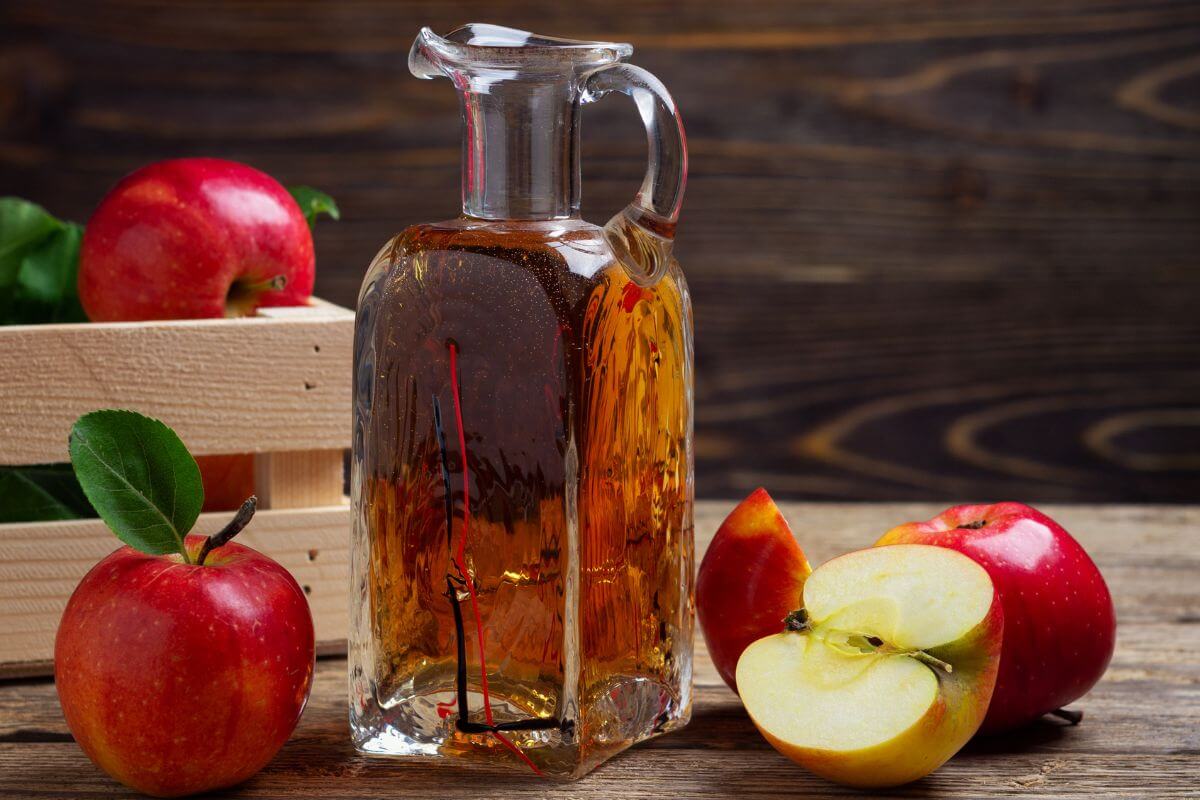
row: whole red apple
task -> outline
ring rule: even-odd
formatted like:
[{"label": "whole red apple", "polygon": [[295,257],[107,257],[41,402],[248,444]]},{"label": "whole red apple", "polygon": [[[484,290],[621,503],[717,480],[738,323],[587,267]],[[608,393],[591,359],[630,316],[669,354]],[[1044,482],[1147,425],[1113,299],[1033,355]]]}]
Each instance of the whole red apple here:
[{"label": "whole red apple", "polygon": [[981,732],[994,733],[1018,727],[1081,697],[1102,677],[1114,651],[1116,623],[1111,596],[1101,573],[1081,545],[1048,516],[1015,501],[989,505],[965,505],[951,508],[929,521],[898,526],[883,536],[876,544],[919,543],[943,546],[969,555],[989,573],[1002,600],[1005,622],[1000,667],[993,697]]},{"label": "whole red apple", "polygon": [[162,161],[140,169],[121,180],[101,202],[86,226],[80,253],[78,285],[81,303],[91,321],[123,321],[204,318],[248,315],[260,306],[302,305],[311,295],[314,279],[314,252],[311,232],[299,206],[287,190],[269,175],[240,163],[208,157]]},{"label": "whole red apple", "polygon": [[723,522],[706,551],[698,572],[696,591],[697,615],[712,660],[723,680],[735,691],[738,660],[746,648],[755,641],[783,630],[785,616],[800,607],[805,580],[812,571],[786,520],[765,489],[759,488],[739,504]]},{"label": "whole red apple", "polygon": [[[140,792],[163,797],[197,793],[238,784],[260,770],[288,739],[300,717],[310,692],[314,665],[314,634],[306,597],[292,576],[274,561],[249,548],[231,542],[213,550],[203,565],[183,563],[180,555],[154,556],[123,546],[89,571],[70,599],[58,630],[55,652],[55,682],[68,726],[85,753],[110,775]],[[193,560],[206,539],[190,535],[185,542]]]}]

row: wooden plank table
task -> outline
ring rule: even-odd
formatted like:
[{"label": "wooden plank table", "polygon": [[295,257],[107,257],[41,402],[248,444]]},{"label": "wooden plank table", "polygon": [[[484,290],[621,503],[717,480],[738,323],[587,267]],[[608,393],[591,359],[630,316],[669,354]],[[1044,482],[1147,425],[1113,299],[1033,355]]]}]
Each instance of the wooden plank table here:
[{"label": "wooden plank table", "polygon": [[[1200,780],[1200,557],[1194,551],[1200,537],[1200,507],[1060,506],[1046,509],[1081,540],[1097,560],[1115,595],[1120,625],[1116,656],[1103,682],[1075,706],[1087,712],[1082,724],[1071,729],[1045,720],[1018,734],[974,742],[933,776],[895,792],[896,796],[965,797],[1196,797]],[[732,694],[719,679],[698,636],[695,673],[696,705],[690,727],[624,753],[578,783],[547,784],[520,771],[483,771],[432,760],[376,760],[357,755],[350,746],[347,727],[345,661],[321,659],[310,705],[294,737],[261,774],[223,796],[267,798],[395,798],[578,797],[582,798],[844,796],[857,793],[825,782],[786,761],[760,738]],[[130,796],[129,792],[93,768],[72,740],[61,717],[53,685],[46,680],[0,683],[0,797]],[[785,504],[785,511],[814,562],[869,543],[892,524],[930,516],[940,509],[928,504]],[[701,502],[697,522],[698,551],[702,552],[730,503]]]}]

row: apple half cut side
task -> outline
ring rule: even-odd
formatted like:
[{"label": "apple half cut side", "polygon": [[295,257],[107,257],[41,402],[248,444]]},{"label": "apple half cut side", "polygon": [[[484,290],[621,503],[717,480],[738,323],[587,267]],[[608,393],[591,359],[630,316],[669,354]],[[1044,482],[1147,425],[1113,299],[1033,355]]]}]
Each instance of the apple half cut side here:
[{"label": "apple half cut side", "polygon": [[889,787],[920,779],[949,759],[973,736],[985,717],[996,680],[1003,629],[1003,612],[990,577],[982,567],[960,553],[926,545],[893,545],[848,553],[822,565],[804,582],[803,607],[788,618],[788,630],[759,640],[747,648],[737,664],[736,681],[746,710],[764,737],[787,758],[830,780],[857,787]]}]

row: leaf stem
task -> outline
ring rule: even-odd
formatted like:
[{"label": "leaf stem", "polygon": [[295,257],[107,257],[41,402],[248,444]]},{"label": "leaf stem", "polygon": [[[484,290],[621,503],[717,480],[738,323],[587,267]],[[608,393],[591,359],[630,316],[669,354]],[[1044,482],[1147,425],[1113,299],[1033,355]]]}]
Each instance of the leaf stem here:
[{"label": "leaf stem", "polygon": [[222,546],[232,540],[250,521],[256,512],[257,499],[255,495],[251,495],[242,505],[230,522],[216,534],[207,537],[198,555],[196,562],[196,566],[202,566],[211,551]]}]

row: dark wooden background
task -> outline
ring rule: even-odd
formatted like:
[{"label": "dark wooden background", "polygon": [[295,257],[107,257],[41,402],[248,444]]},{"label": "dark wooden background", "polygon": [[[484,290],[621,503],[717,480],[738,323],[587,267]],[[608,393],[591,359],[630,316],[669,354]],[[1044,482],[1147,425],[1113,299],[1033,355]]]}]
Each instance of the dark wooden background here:
[{"label": "dark wooden background", "polygon": [[[677,250],[693,288],[697,325],[697,486],[704,495],[735,495],[763,483],[780,496],[823,498],[939,498],[1196,502],[1200,488],[1200,3],[1081,0],[808,1],[400,2],[130,0],[86,2],[0,0],[0,193],[26,196],[81,222],[118,176],[152,159],[205,153],[247,161],[290,183],[312,183],[337,197],[345,220],[318,226],[318,292],[351,305],[366,263],[390,235],[413,222],[453,216],[458,206],[458,118],[449,84],[417,81],[406,73],[406,49],[422,23],[444,31],[466,21],[492,21],[559,35],[629,40],[636,58],[671,87],[686,117],[693,164]],[[631,196],[643,171],[644,145],[632,109],[615,98],[585,111],[585,215],[602,222]]]}]

